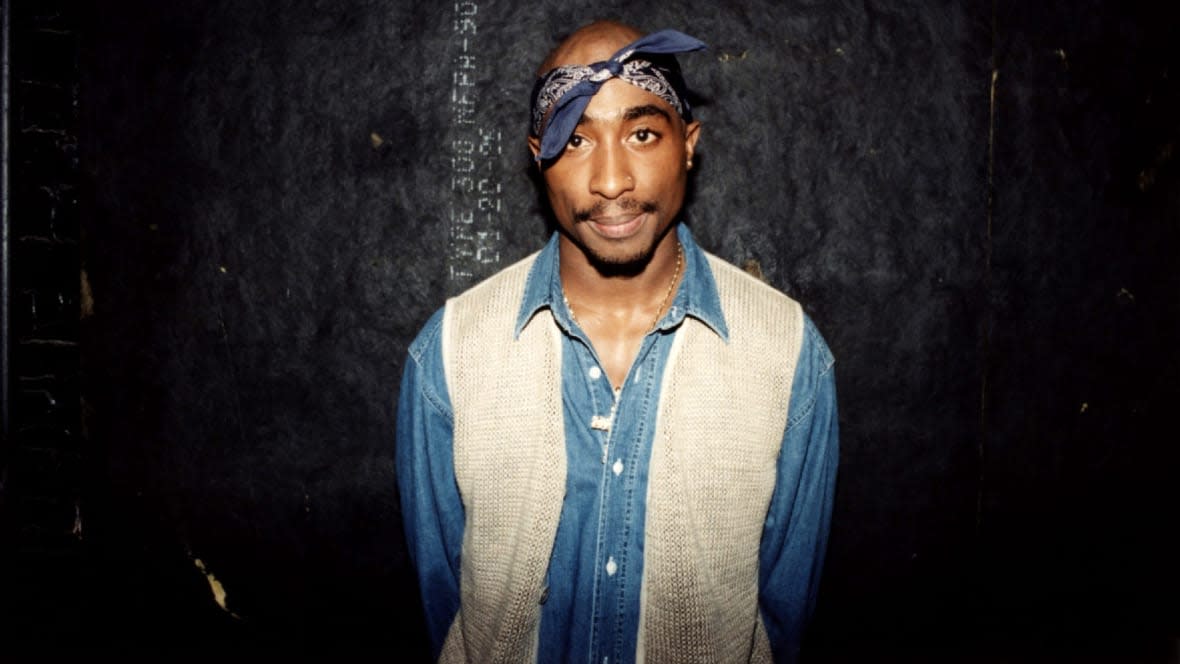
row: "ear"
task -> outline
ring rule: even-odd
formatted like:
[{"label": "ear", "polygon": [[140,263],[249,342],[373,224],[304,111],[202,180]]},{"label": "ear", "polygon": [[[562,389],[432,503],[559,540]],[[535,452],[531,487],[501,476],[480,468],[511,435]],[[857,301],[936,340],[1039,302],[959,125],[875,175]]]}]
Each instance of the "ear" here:
[{"label": "ear", "polygon": [[536,163],[541,147],[541,139],[530,134],[527,138],[527,142],[534,159],[534,163]]},{"label": "ear", "polygon": [[694,121],[686,125],[685,130],[685,156],[687,167],[691,168],[692,161],[701,126],[699,121]]}]

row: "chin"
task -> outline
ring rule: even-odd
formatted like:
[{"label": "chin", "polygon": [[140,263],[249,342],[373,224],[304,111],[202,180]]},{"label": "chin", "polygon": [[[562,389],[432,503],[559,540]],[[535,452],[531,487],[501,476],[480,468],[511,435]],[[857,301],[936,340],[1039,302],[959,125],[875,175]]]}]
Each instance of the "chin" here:
[{"label": "chin", "polygon": [[641,273],[651,260],[658,242],[654,241],[641,248],[622,247],[613,247],[614,251],[607,252],[583,245],[582,249],[589,261],[601,274],[609,276],[629,276]]},{"label": "chin", "polygon": [[598,260],[597,257],[591,256],[591,263],[600,275],[607,277],[621,276],[625,277],[636,276],[643,273],[650,259],[650,256],[638,257],[632,260]]}]

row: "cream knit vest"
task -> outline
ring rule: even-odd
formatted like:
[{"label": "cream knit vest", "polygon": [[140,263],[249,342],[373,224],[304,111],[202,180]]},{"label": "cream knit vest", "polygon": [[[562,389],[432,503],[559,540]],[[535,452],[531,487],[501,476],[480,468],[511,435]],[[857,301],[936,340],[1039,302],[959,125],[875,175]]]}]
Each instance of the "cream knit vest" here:
[{"label": "cream knit vest", "polygon": [[[717,258],[708,255],[729,331],[728,344],[698,321],[686,320],[677,332],[664,374],[649,471],[638,660],[651,663],[770,662],[769,645],[758,612],[758,548],[774,482],[803,326],[801,310],[796,302]],[[541,597],[558,522],[566,483],[560,332],[547,309],[539,311],[517,339],[512,336],[533,255],[448,302],[443,322],[442,353],[454,414],[454,467],[466,514],[461,563],[461,607],[444,644],[440,662],[532,662],[536,658]]]}]

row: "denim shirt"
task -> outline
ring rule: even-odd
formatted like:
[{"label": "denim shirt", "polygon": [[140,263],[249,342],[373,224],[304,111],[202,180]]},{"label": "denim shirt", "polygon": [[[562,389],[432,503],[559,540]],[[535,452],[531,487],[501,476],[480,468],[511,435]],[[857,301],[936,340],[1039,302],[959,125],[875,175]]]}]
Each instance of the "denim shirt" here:
[{"label": "denim shirt", "polygon": [[[529,273],[517,321],[517,332],[533,322],[536,311],[548,307],[562,332],[562,387],[567,465],[566,492],[547,574],[540,621],[539,662],[634,662],[638,635],[648,466],[664,369],[676,331],[683,325],[704,325],[724,339],[728,332],[712,272],[686,226],[676,229],[684,251],[684,278],[666,314],[645,338],[620,391],[615,393],[592,346],[565,306],[560,283],[558,238],[555,234],[538,256]],[[759,554],[759,609],[777,662],[794,661],[816,597],[829,528],[838,453],[838,432],[832,355],[813,323],[805,317],[804,337],[797,364],[772,501],[766,518]],[[441,359],[441,309],[430,319],[410,348],[399,398],[396,435],[398,481],[410,555],[416,567],[435,659],[459,608],[460,557],[465,517],[454,474],[452,453],[453,417]]]}]

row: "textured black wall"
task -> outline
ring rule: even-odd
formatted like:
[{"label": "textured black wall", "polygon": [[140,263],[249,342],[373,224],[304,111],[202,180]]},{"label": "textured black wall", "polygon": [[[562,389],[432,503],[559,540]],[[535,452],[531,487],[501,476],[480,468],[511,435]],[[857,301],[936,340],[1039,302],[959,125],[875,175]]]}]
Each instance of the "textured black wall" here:
[{"label": "textured black wall", "polygon": [[4,192],[9,213],[5,230],[10,250],[6,257],[11,277],[9,343],[5,378],[10,379],[4,436],[0,440],[0,588],[0,634],[40,635],[52,639],[86,613],[79,588],[86,584],[88,555],[80,516],[87,468],[80,427],[79,306],[78,128],[78,17],[60,2],[10,3],[7,30],[11,97],[6,108],[11,144],[3,146],[8,158],[10,188]]},{"label": "textured black wall", "polygon": [[447,295],[536,248],[545,236],[523,142],[530,73],[556,38],[593,17],[611,14],[649,29],[675,26],[712,44],[711,52],[683,57],[704,126],[689,217],[701,243],[734,262],[757,261],[769,281],[802,301],[837,354],[843,440],[835,521],[812,652],[837,660],[890,651],[904,658],[1079,653],[1164,660],[1177,645],[1177,452],[1167,416],[1180,392],[1180,276],[1170,262],[1180,249],[1176,22],[1164,9],[1126,8],[1110,0],[1083,3],[778,3],[749,0],[729,6],[674,0],[655,5],[462,2],[420,7],[391,2],[287,2],[123,3],[87,15],[83,54],[84,259],[95,299],[83,345],[90,453],[100,469],[84,508],[97,567],[91,644],[256,645],[293,653],[325,648],[420,656],[423,644],[394,495],[392,410],[406,344]]}]

